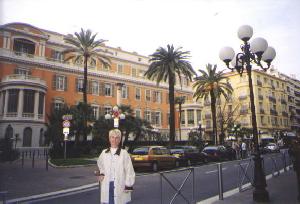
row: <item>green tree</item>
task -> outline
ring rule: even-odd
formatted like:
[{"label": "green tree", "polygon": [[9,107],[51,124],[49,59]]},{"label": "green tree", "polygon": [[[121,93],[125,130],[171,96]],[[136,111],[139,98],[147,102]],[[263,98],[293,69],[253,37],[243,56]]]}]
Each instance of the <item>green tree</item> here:
[{"label": "green tree", "polygon": [[156,50],[150,57],[150,64],[149,68],[145,73],[146,78],[151,80],[155,80],[158,85],[161,81],[168,82],[169,88],[169,98],[170,120],[170,141],[169,145],[173,146],[175,139],[175,101],[174,96],[175,94],[176,76],[178,77],[180,84],[182,84],[182,79],[183,77],[190,81],[192,80],[192,76],[196,74],[188,60],[186,60],[190,58],[190,51],[181,51],[182,48],[180,47],[176,49],[171,45],[167,45],[167,49],[161,47]]},{"label": "green tree", "polygon": [[[110,60],[105,54],[101,54],[101,52],[104,53],[101,47],[104,43],[106,41],[102,39],[98,40],[95,39],[98,34],[92,34],[92,31],[88,29],[88,30],[81,29],[80,33],[75,32],[75,37],[69,35],[64,38],[65,42],[72,46],[63,51],[63,53],[69,55],[64,60],[67,61],[73,59],[76,63],[83,61],[84,65],[84,69],[83,92],[83,103],[87,105],[87,86],[88,78],[87,80],[88,70],[88,62],[95,64],[97,59],[105,66],[110,66]],[[84,114],[83,116],[85,131],[87,125],[87,121],[85,117],[87,114]],[[87,132],[84,132],[84,141],[87,137]],[[85,113],[88,111],[86,108]],[[88,106],[83,106],[86,107]]]},{"label": "green tree", "polygon": [[[122,134],[122,139],[124,136],[124,140],[123,147],[125,147],[128,143],[128,139],[130,134],[133,134],[135,137],[134,141],[137,141],[139,137],[143,134],[144,129],[148,128],[152,129],[150,123],[142,119],[138,118],[137,119],[134,115],[133,109],[128,105],[122,105],[119,107],[119,111],[121,111],[126,116],[124,120],[120,120],[119,123],[119,129],[121,130]],[[95,143],[103,144],[106,145],[108,141],[108,132],[112,129],[114,128],[113,120],[106,120],[103,115],[94,123],[93,134],[95,139]]]},{"label": "green tree", "polygon": [[233,90],[231,86],[228,82],[223,82],[226,78],[224,75],[223,71],[218,71],[217,73],[217,65],[212,66],[211,64],[207,64],[206,67],[206,71],[200,69],[199,71],[201,75],[196,77],[195,80],[195,84],[194,82],[193,88],[195,88],[195,92],[193,96],[197,100],[198,100],[203,97],[205,101],[209,96],[211,100],[211,108],[213,123],[213,136],[214,142],[217,146],[217,131],[216,110],[216,101],[222,94],[226,99],[228,98],[228,94],[231,94]]}]

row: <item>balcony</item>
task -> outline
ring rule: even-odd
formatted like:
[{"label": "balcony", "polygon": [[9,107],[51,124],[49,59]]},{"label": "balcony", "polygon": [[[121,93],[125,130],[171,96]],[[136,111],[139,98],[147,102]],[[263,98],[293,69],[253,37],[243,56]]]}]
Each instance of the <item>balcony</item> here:
[{"label": "balcony", "polygon": [[248,109],[241,109],[240,112],[241,116],[242,115],[248,114]]},{"label": "balcony", "polygon": [[265,112],[263,108],[260,108],[260,114],[265,114]]},{"label": "balcony", "polygon": [[300,92],[296,91],[294,91],[294,93],[296,97],[300,97]]},{"label": "balcony", "polygon": [[243,100],[247,99],[247,95],[240,95],[239,98],[239,100]]},{"label": "balcony", "polygon": [[276,103],[276,98],[273,96],[269,96],[269,101],[275,103]]},{"label": "balcony", "polygon": [[28,85],[36,85],[40,86],[44,88],[46,88],[46,82],[43,80],[37,77],[32,76],[28,75],[23,75],[13,74],[15,75],[11,75],[5,76],[5,77],[1,79],[1,83],[6,84],[24,84],[24,83]]},{"label": "balcony", "polygon": [[263,100],[263,95],[259,94],[258,97],[259,100]]},{"label": "balcony", "polygon": [[276,116],[278,115],[277,111],[273,109],[270,109],[270,114]]},{"label": "balcony", "polygon": [[288,113],[286,111],[282,111],[282,116],[287,117],[288,117]]},{"label": "balcony", "polygon": [[257,85],[261,87],[262,87],[262,81],[258,80],[257,80]]}]

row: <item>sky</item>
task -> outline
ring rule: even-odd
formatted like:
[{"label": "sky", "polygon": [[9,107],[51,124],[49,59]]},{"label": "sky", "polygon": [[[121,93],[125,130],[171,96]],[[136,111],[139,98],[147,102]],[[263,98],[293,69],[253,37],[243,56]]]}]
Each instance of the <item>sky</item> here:
[{"label": "sky", "polygon": [[182,47],[182,51],[191,51],[190,62],[195,70],[205,69],[206,63],[217,64],[219,70],[226,70],[226,66],[219,58],[219,52],[222,47],[227,46],[233,47],[236,53],[240,51],[241,40],[237,37],[237,29],[242,25],[252,25],[254,33],[252,39],[259,37],[265,38],[270,46],[274,47],[277,55],[272,64],[281,72],[289,75],[293,74],[300,80],[300,56],[299,47],[300,27],[300,0],[83,0],[0,0],[0,24],[19,22],[27,23],[37,27],[63,34],[73,34],[82,28],[89,29],[98,34],[98,38],[108,40],[107,46],[120,47],[124,50],[131,52],[135,51],[142,55],[149,56],[159,47],[165,47],[170,43],[177,47]]}]

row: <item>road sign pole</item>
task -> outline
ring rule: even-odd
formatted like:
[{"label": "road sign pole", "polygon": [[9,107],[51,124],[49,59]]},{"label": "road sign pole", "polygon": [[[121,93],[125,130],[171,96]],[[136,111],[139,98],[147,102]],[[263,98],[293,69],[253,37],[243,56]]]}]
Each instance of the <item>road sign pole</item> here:
[{"label": "road sign pole", "polygon": [[64,140],[64,158],[66,161],[66,148],[67,140]]}]

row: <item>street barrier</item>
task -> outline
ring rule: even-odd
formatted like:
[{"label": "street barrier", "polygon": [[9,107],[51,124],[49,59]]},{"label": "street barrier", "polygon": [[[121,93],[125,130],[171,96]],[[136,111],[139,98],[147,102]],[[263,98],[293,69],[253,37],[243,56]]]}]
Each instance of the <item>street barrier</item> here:
[{"label": "street barrier", "polygon": [[278,167],[278,165],[276,159],[276,155],[274,156],[268,157],[271,159],[272,163],[272,176],[275,177],[279,176],[280,175],[280,171]]},{"label": "street barrier", "polygon": [[24,167],[24,160],[27,159],[31,159],[31,164],[32,168],[35,168],[35,163],[36,159],[45,159],[45,167],[48,172],[48,166],[49,152],[49,148],[47,147],[36,147],[32,148],[24,147],[20,147],[22,148],[17,148],[18,152],[19,151],[21,158],[21,164],[23,169]]},{"label": "street barrier", "polygon": [[[250,182],[253,187],[253,179],[250,178],[248,174],[249,172],[248,173],[249,166],[253,163],[253,159],[251,158],[247,158],[249,159],[244,159],[239,161],[238,164],[238,184],[239,192],[242,192],[248,189],[248,186],[247,188],[243,188],[243,185],[245,181],[246,181]],[[246,167],[243,167],[244,164],[246,164]],[[248,180],[245,180],[246,179]]]},{"label": "street barrier", "polygon": [[[190,168],[186,169],[176,170],[160,172],[160,180],[161,200],[161,204],[163,204],[163,178],[176,192],[173,196],[169,203],[172,204],[175,200],[175,198],[179,195],[187,202],[185,203],[191,204],[195,203],[194,196],[194,180],[195,182],[194,175],[194,168]],[[172,182],[164,175],[172,173],[177,173],[181,171],[188,171],[188,173],[187,175],[178,189],[174,186]],[[191,202],[183,195],[181,191],[187,180],[192,173],[192,200]]]}]

